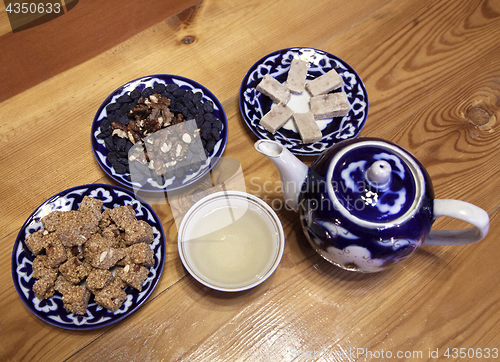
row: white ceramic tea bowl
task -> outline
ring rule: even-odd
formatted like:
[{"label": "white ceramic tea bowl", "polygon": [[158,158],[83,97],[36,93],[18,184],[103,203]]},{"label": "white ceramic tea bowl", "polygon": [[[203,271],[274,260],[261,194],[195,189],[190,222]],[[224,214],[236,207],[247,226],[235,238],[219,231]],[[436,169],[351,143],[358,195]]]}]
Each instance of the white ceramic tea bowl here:
[{"label": "white ceramic tea bowl", "polygon": [[284,234],[281,222],[273,209],[262,200],[255,196],[241,191],[222,191],[204,197],[191,207],[184,217],[179,227],[178,240],[178,249],[182,263],[191,275],[202,284],[215,290],[233,292],[246,290],[254,287],[264,282],[276,269],[282,257],[284,248]]}]

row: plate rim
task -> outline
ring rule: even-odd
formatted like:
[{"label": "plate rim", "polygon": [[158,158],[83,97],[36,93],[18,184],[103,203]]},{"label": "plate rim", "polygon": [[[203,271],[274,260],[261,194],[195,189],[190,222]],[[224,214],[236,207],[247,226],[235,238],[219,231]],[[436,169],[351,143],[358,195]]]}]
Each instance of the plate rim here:
[{"label": "plate rim", "polygon": [[[101,169],[112,179],[116,182],[125,187],[143,192],[152,193],[178,190],[191,184],[199,180],[204,176],[216,165],[223,153],[226,147],[228,138],[228,121],[226,112],[221,103],[212,91],[198,82],[186,77],[174,74],[164,73],[157,73],[138,77],[122,84],[107,95],[105,99],[100,104],[94,115],[91,125],[90,134],[92,152]],[[218,155],[213,155],[206,170],[187,182],[183,184],[173,187],[169,187],[159,188],[155,187],[149,183],[147,188],[138,188],[131,182],[125,182],[111,173],[110,170],[100,159],[96,153],[95,143],[98,143],[94,134],[98,128],[96,121],[103,110],[110,102],[114,95],[128,85],[148,78],[158,78],[164,80],[165,77],[181,80],[191,84],[202,90],[204,94],[210,97],[220,108],[223,117],[222,121],[224,125],[221,137],[222,141],[221,146],[217,152]]]},{"label": "plate rim", "polygon": [[[323,53],[337,60],[347,67],[356,77],[364,93],[366,106],[364,119],[358,131],[352,136],[346,139],[356,138],[364,127],[367,119],[369,108],[368,94],[364,83],[359,75],[347,62],[335,55],[323,50],[312,47],[295,46],[297,47],[289,47],[276,50],[263,56],[250,66],[250,67],[243,78],[240,84],[240,88],[238,94],[238,101],[240,113],[248,128],[260,139],[276,140],[273,138],[265,137],[257,132],[247,119],[243,111],[243,91],[248,88],[245,85],[250,73],[257,65],[262,63],[266,59],[274,55],[286,53],[286,52],[291,50],[308,49],[314,50],[316,52]],[[299,152],[291,148],[287,147],[290,152],[297,156],[319,156],[324,151],[307,152],[309,153]],[[340,139],[339,141],[331,144],[327,147],[330,147],[342,141]]]},{"label": "plate rim", "polygon": [[[19,297],[25,306],[37,317],[44,322],[56,327],[68,330],[91,330],[109,326],[122,320],[128,317],[135,312],[146,303],[153,292],[156,288],[163,273],[166,255],[166,240],[162,224],[160,218],[148,203],[138,195],[136,195],[131,191],[120,186],[109,184],[96,183],[92,184],[84,184],[68,188],[53,195],[38,205],[24,222],[19,231],[14,242],[11,257],[11,274],[14,286]],[[98,187],[108,188],[126,193],[141,203],[144,207],[150,211],[157,222],[160,234],[162,251],[157,272],[158,277],[151,284],[150,290],[141,302],[131,309],[120,315],[115,319],[105,321],[99,324],[89,325],[62,324],[48,318],[43,318],[43,314],[34,308],[32,303],[26,299],[24,294],[20,289],[17,279],[18,274],[15,268],[18,264],[16,260],[16,252],[21,242],[24,250],[25,244],[21,237],[27,226],[32,220],[35,213],[45,204],[59,196],[70,193],[75,190],[83,188],[100,188]]]}]

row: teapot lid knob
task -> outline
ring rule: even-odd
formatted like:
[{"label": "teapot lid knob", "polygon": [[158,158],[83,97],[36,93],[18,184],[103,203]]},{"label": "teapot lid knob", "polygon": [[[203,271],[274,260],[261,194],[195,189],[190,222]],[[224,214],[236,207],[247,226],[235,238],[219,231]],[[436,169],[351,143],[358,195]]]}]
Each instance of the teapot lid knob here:
[{"label": "teapot lid knob", "polygon": [[388,185],[390,181],[392,169],[390,163],[384,160],[380,160],[375,162],[367,169],[366,174],[366,178],[369,183],[376,187],[381,188]]},{"label": "teapot lid knob", "polygon": [[320,157],[319,162],[328,161],[328,169],[326,176],[329,196],[335,208],[344,216],[358,225],[371,228],[386,228],[403,222],[417,213],[423,200],[427,185],[422,166],[409,152],[394,143],[372,138],[361,138],[346,145],[339,144],[339,149],[334,149],[334,156],[330,159]]}]

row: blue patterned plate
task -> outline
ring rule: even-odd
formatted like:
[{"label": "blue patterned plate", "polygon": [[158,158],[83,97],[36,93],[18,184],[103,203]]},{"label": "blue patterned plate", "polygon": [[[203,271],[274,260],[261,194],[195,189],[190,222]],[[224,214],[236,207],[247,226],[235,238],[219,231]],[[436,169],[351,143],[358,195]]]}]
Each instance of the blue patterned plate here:
[{"label": "blue patterned plate", "polygon": [[[66,329],[79,330],[86,330],[104,327],[123,319],[138,309],[152,293],[158,282],[163,269],[165,258],[165,239],[160,220],[151,207],[143,200],[124,188],[106,184],[91,184],[76,187],[60,192],[43,203],[33,212],[21,228],[14,245],[11,262],[11,268],[14,284],[19,295],[26,306],[38,317],[49,324]],[[24,241],[28,235],[42,228],[41,218],[54,210],[76,210],[84,196],[98,198],[104,202],[103,209],[126,205],[132,205],[135,209],[137,218],[148,222],[153,228],[155,238],[151,246],[154,251],[155,265],[150,268],[148,277],[144,284],[141,292],[129,287],[125,289],[127,293],[127,299],[120,309],[115,312],[110,311],[97,305],[92,296],[89,302],[86,315],[82,316],[67,313],[64,307],[61,294],[57,292],[53,297],[40,301],[35,297],[32,287],[36,280],[32,276],[32,264],[34,256],[25,245]]]},{"label": "blue patterned plate", "polygon": [[[215,96],[206,88],[200,84],[187,78],[175,75],[165,74],[157,74],[134,79],[119,87],[108,96],[101,105],[95,115],[91,129],[91,143],[93,152],[96,159],[101,168],[114,180],[122,185],[133,189],[150,192],[161,192],[175,190],[188,185],[200,179],[216,164],[223,152],[227,143],[228,129],[227,117],[221,104]],[[104,139],[100,138],[101,131],[100,126],[108,118],[108,113],[107,106],[113,103],[120,103],[119,97],[126,95],[129,96],[132,91],[136,89],[141,91],[149,87],[153,88],[160,85],[164,88],[170,84],[177,84],[181,89],[189,90],[195,93],[202,93],[201,101],[205,103],[212,103],[213,107],[212,114],[222,122],[222,129],[220,132],[220,138],[217,142],[207,158],[198,170],[179,177],[162,178],[161,182],[153,177],[148,177],[144,180],[140,182],[133,180],[129,172],[122,172],[115,170],[108,157],[109,151],[106,147]]]},{"label": "blue patterned plate", "polygon": [[[359,134],[366,120],[368,111],[368,99],[366,90],[362,81],[355,71],[344,61],[333,55],[317,49],[297,47],[279,50],[267,55],[258,61],[252,66],[243,79],[239,94],[239,104],[241,113],[248,126],[256,136],[262,139],[276,140],[284,145],[293,153],[297,155],[318,155],[327,148],[340,141],[355,137]],[[259,123],[261,118],[271,109],[272,103],[271,99],[257,91],[256,87],[266,74],[270,74],[283,84],[286,80],[292,59],[299,58],[309,62],[307,80],[312,80],[334,68],[342,77],[346,86],[332,92],[341,91],[346,91],[351,108],[348,116],[326,119],[317,121],[323,136],[321,141],[304,145],[291,120],[273,135],[265,130]],[[293,95],[288,104],[295,112],[308,112],[308,94],[305,90],[302,95]]]}]

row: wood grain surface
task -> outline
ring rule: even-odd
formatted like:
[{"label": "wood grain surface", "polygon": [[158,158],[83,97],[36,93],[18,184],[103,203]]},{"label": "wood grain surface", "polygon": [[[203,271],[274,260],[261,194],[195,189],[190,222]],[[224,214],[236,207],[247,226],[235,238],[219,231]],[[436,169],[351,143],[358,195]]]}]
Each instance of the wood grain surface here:
[{"label": "wood grain surface", "polygon": [[[493,360],[477,356],[477,350],[500,348],[500,227],[500,180],[500,2],[496,0],[370,0],[266,1],[262,0],[144,1],[81,1],[63,16],[34,28],[12,33],[2,3],[0,10],[0,260],[0,361],[384,361],[390,351],[394,360]],[[137,312],[117,324],[91,331],[69,331],[46,324],[28,310],[14,288],[10,266],[11,252],[19,229],[34,209],[47,198],[69,187],[91,183],[114,183],[98,166],[90,146],[90,127],[96,110],[109,93],[127,81],[145,75],[161,73],[177,74],[195,80],[211,90],[224,106],[229,122],[229,139],[223,156],[239,161],[248,192],[272,202],[281,199],[278,170],[266,158],[254,151],[255,136],[246,126],[239,112],[238,93],[243,76],[258,59],[273,51],[292,46],[306,46],[325,50],[347,61],[363,79],[369,96],[369,117],[360,135],[385,138],[404,146],[422,162],[432,178],[437,198],[451,198],[470,202],[488,211],[491,231],[481,243],[465,246],[423,246],[412,258],[386,272],[367,275],[344,271],[326,262],[311,249],[303,235],[297,215],[284,209],[276,210],[285,230],[286,244],[283,259],[271,278],[252,290],[235,293],[216,292],[201,285],[184,270],[177,252],[177,229],[171,200],[148,199],[160,218],[167,238],[165,269],[153,294]],[[444,218],[435,222],[435,229],[467,227],[462,221]],[[452,356],[452,348],[465,349],[466,357]],[[265,181],[272,181],[273,188],[264,188]],[[443,356],[449,348],[450,358]]]}]

